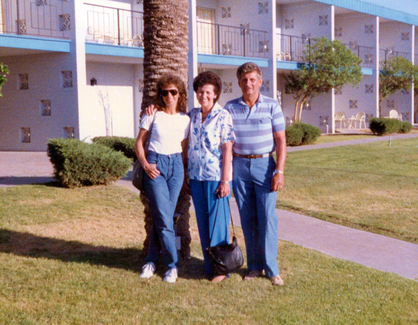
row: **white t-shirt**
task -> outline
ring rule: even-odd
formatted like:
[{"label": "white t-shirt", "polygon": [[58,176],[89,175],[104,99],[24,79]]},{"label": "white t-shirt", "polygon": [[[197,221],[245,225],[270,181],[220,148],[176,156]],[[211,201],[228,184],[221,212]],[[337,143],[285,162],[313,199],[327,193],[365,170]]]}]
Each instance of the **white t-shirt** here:
[{"label": "white t-shirt", "polygon": [[[168,114],[162,111],[157,111],[152,130],[150,142],[149,146],[149,150],[153,151],[160,154],[169,155],[182,152],[181,143],[188,136],[189,130],[189,124],[190,120],[189,116],[181,112],[173,115]],[[154,116],[143,115],[140,127],[144,129],[149,130]]]}]

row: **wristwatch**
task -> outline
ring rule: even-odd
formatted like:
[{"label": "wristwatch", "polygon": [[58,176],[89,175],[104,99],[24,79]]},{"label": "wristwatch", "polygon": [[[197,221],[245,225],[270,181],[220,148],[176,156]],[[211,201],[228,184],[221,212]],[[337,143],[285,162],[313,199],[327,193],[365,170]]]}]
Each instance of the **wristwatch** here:
[{"label": "wristwatch", "polygon": [[275,169],[273,173],[273,176],[277,174],[277,173],[282,174],[284,174],[284,172],[278,169]]}]

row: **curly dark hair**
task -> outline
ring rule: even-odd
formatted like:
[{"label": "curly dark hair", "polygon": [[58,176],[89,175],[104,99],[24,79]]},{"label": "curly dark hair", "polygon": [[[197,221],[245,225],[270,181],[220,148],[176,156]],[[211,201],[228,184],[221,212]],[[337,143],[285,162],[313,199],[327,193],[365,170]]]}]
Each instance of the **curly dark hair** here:
[{"label": "curly dark hair", "polygon": [[162,89],[170,85],[174,85],[178,89],[179,93],[179,97],[177,105],[177,111],[185,113],[187,112],[187,90],[185,84],[180,77],[172,74],[166,74],[161,77],[157,83],[157,91],[156,95],[154,99],[155,104],[158,110],[164,110],[165,106],[164,101],[162,97]]},{"label": "curly dark hair", "polygon": [[205,71],[200,73],[195,77],[195,78],[193,82],[193,88],[196,93],[198,89],[198,88],[202,87],[207,84],[213,85],[214,87],[214,92],[216,96],[214,99],[215,104],[218,101],[221,94],[222,88],[222,83],[220,78],[218,75],[211,71]]}]

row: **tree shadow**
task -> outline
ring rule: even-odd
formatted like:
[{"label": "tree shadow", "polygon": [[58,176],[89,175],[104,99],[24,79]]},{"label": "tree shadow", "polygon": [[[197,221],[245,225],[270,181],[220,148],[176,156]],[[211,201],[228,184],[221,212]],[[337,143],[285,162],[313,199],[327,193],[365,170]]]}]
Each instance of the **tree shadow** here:
[{"label": "tree shadow", "polygon": [[43,176],[36,177],[26,176],[16,177],[18,176],[8,176],[6,177],[0,177],[0,185],[9,186],[25,185],[42,184],[52,186],[57,186],[57,182],[53,177]]},{"label": "tree shadow", "polygon": [[[29,233],[16,231],[5,229],[0,229],[0,252],[31,258],[44,258],[66,262],[77,263],[84,263],[92,265],[99,265],[113,268],[129,270],[140,274],[144,261],[145,257],[142,249],[130,248],[117,248],[105,246],[96,246],[76,241],[68,241],[60,239],[39,236]],[[187,260],[180,260],[179,277],[187,279],[201,279],[205,277],[204,265],[202,260],[192,257]],[[157,274],[161,276],[166,272],[164,264],[161,260],[157,267]]]}]

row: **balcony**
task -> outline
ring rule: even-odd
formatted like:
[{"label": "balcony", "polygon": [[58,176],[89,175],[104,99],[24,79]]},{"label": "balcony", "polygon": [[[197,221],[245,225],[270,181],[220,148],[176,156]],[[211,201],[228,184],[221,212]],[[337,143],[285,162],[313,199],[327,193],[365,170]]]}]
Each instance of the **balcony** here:
[{"label": "balcony", "polygon": [[268,39],[268,35],[266,31],[256,30],[244,27],[236,27],[197,21],[197,47],[198,53],[207,54],[233,56],[263,58],[268,58],[270,49],[270,43]]},{"label": "balcony", "polygon": [[86,42],[91,42],[126,46],[143,47],[143,12],[115,8],[90,4],[85,4],[87,15],[87,25]]},{"label": "balcony", "polygon": [[[277,33],[277,37],[279,38],[279,50],[276,56],[277,60],[281,61],[304,62],[303,57],[305,48],[310,46],[312,40],[307,37],[292,36]],[[345,46],[353,51],[362,61],[362,67],[371,68],[373,67],[373,62],[374,50],[372,47],[362,46],[353,43],[345,44]]]},{"label": "balcony", "polygon": [[71,18],[69,12],[68,1],[64,0],[2,0],[0,7],[1,10],[0,15],[0,34],[25,35],[25,36],[44,37],[59,38],[64,39],[69,38],[69,32],[71,29]]}]

